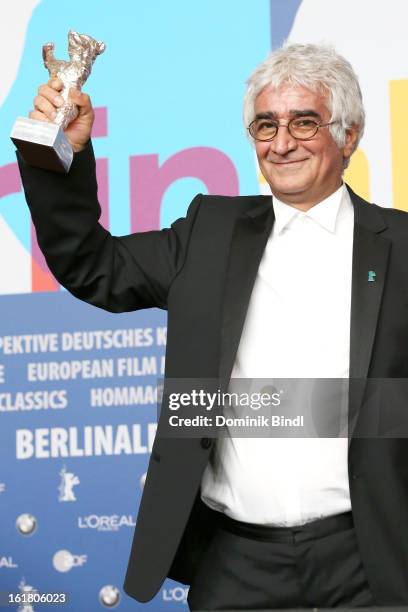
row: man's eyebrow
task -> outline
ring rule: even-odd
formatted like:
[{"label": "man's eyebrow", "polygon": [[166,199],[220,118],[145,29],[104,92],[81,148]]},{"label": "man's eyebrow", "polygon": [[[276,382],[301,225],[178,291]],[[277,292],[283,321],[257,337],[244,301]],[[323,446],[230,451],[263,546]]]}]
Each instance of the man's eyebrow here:
[{"label": "man's eyebrow", "polygon": [[314,117],[320,119],[321,119],[321,117],[319,113],[311,109],[306,109],[302,110],[290,110],[289,113],[291,116],[298,117],[306,117],[304,116],[310,117]]},{"label": "man's eyebrow", "polygon": [[[294,109],[289,111],[289,115],[292,117],[313,117],[321,120],[321,115],[313,109],[304,109],[300,110]],[[257,113],[254,120],[261,119],[272,119],[277,120],[277,113],[273,111],[266,111],[268,112]]]}]

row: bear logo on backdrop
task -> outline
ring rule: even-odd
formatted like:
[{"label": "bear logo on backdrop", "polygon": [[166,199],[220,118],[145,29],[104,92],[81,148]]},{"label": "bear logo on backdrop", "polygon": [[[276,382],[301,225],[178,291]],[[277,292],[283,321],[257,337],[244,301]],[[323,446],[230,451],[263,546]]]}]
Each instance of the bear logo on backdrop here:
[{"label": "bear logo on backdrop", "polygon": [[[38,592],[38,590],[32,586],[27,584],[24,577],[23,577],[18,586],[20,594],[33,594]],[[18,607],[17,612],[34,612],[34,607],[30,604],[22,604]]]},{"label": "bear logo on backdrop", "polygon": [[80,484],[80,479],[72,472],[67,472],[65,464],[59,474],[61,478],[60,484],[58,489],[59,493],[59,498],[58,498],[60,502],[67,502],[76,501],[76,497],[73,490],[74,487]]}]

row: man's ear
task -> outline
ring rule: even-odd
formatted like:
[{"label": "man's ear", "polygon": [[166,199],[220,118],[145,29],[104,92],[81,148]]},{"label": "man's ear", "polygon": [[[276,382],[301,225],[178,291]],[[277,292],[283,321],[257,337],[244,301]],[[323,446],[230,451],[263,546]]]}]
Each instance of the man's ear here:
[{"label": "man's ear", "polygon": [[349,158],[356,149],[356,144],[358,140],[360,129],[358,125],[354,125],[346,129],[346,133],[345,144],[343,148],[343,158]]}]

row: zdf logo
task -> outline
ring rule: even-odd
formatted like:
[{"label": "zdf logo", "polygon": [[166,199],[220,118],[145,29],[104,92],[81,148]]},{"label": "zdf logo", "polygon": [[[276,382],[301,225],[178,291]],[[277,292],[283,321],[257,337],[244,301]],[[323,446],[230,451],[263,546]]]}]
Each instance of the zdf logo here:
[{"label": "zdf logo", "polygon": [[70,551],[66,550],[59,550],[54,554],[53,559],[53,565],[56,570],[60,572],[66,572],[70,571],[74,567],[83,566],[87,561],[87,555],[73,555]]}]

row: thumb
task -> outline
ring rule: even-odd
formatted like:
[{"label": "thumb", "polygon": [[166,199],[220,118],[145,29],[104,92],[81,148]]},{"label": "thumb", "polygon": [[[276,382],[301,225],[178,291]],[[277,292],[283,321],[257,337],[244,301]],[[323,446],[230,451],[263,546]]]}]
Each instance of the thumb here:
[{"label": "thumb", "polygon": [[70,88],[70,96],[72,100],[79,108],[79,114],[82,115],[89,113],[92,109],[90,98],[87,94],[85,94],[74,88]]}]

